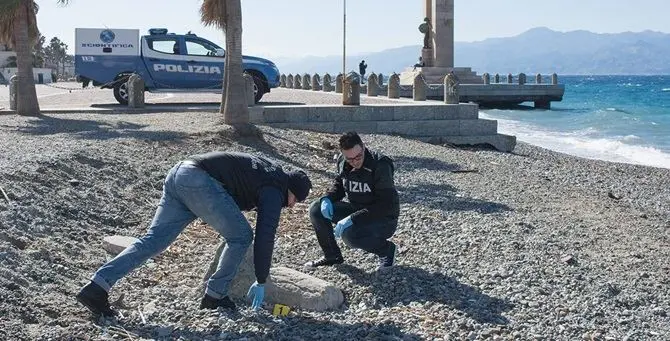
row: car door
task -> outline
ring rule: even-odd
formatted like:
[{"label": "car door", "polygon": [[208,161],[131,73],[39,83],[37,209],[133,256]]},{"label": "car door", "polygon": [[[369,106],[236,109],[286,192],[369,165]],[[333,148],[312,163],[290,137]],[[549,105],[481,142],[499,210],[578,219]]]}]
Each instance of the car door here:
[{"label": "car door", "polygon": [[192,72],[191,76],[196,83],[198,88],[220,89],[222,87],[224,62],[223,50],[213,43],[193,35],[186,35],[184,39],[188,61]]},{"label": "car door", "polygon": [[176,36],[162,35],[164,36],[147,37],[146,42],[148,48],[143,50],[143,57],[150,74],[153,79],[156,83],[158,88],[164,89],[177,88],[175,89],[192,88],[198,87],[196,83],[190,76],[188,58],[184,52],[185,48],[182,36]]}]

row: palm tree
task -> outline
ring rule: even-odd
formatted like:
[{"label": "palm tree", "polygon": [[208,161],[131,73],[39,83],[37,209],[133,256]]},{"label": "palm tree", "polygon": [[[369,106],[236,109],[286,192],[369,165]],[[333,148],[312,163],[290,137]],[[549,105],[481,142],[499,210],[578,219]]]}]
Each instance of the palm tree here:
[{"label": "palm tree", "polygon": [[[36,116],[40,114],[39,104],[37,98],[33,73],[33,61],[32,50],[39,33],[37,27],[36,14],[39,8],[37,4],[32,0],[2,0],[0,3],[0,42],[7,44],[16,51],[16,62],[18,70],[17,75],[18,79],[17,94],[17,113],[20,115],[27,115]],[[56,0],[62,4],[67,4],[69,0]]]},{"label": "palm tree", "polygon": [[245,90],[245,80],[243,76],[242,47],[242,13],[240,0],[203,0],[200,11],[202,23],[220,28],[225,32],[226,47],[221,105],[220,110],[224,117],[224,123],[238,127],[248,126],[249,116]]}]

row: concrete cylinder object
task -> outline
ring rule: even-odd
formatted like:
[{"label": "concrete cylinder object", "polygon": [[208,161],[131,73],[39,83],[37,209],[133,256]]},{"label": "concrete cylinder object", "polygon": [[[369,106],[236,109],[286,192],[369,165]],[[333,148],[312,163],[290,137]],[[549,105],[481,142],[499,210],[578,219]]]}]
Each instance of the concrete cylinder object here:
[{"label": "concrete cylinder object", "polygon": [[310,90],[311,88],[311,77],[309,74],[305,73],[303,76],[302,83],[302,89],[306,90]]},{"label": "concrete cylinder object", "polygon": [[426,95],[427,85],[424,79],[422,74],[418,74],[414,77],[413,84],[413,100],[416,101],[425,101],[426,99]]},{"label": "concrete cylinder object", "polygon": [[536,84],[542,84],[542,76],[539,72],[536,76]]},{"label": "concrete cylinder object", "polygon": [[490,74],[488,73],[484,73],[482,76],[483,80],[485,85],[489,85],[490,83]]},{"label": "concrete cylinder object", "polygon": [[290,74],[287,76],[286,83],[286,87],[289,88],[293,88],[293,78],[294,78],[292,74]]},{"label": "concrete cylinder object", "polygon": [[333,91],[333,87],[331,83],[332,81],[330,74],[326,73],[323,77],[323,82],[322,88],[324,92],[328,92]]},{"label": "concrete cylinder object", "polygon": [[373,73],[369,75],[367,83],[367,96],[372,97],[376,97],[378,94],[378,85],[377,76]]},{"label": "concrete cylinder object", "polygon": [[340,73],[336,76],[335,85],[335,92],[338,93],[342,93],[343,91],[343,87],[344,77],[342,73]]},{"label": "concrete cylinder object", "polygon": [[313,91],[316,91],[321,90],[321,79],[319,75],[315,73],[312,77],[311,82],[311,87]]},{"label": "concrete cylinder object", "polygon": [[247,105],[249,106],[253,106],[255,105],[255,101],[254,84],[253,76],[245,72],[242,74],[244,75],[245,83],[245,90],[247,101]]},{"label": "concrete cylinder object", "polygon": [[553,85],[557,85],[558,83],[558,77],[556,73],[553,73],[551,77],[552,86]]},{"label": "concrete cylinder object", "polygon": [[10,110],[17,110],[18,90],[18,75],[14,75],[10,77],[9,82],[9,90],[10,104],[9,106]]},{"label": "concrete cylinder object", "polygon": [[394,73],[389,77],[388,82],[387,97],[390,98],[395,99],[399,98],[400,92],[400,84],[399,75],[395,73]]},{"label": "concrete cylinder object", "polygon": [[444,100],[446,104],[459,104],[460,100],[459,95],[459,80],[457,76],[453,73],[449,73],[444,79]]},{"label": "concrete cylinder object", "polygon": [[518,77],[518,84],[521,85],[525,85],[526,83],[526,77],[525,73],[520,73]]},{"label": "concrete cylinder object", "polygon": [[344,78],[343,85],[343,105],[360,105],[360,77],[356,72],[351,72]]},{"label": "concrete cylinder object", "polygon": [[145,107],[145,83],[139,74],[134,73],[127,79],[128,99],[128,106],[132,108],[141,108]]},{"label": "concrete cylinder object", "polygon": [[281,74],[280,79],[280,87],[285,88],[286,86],[286,76],[285,74]]}]

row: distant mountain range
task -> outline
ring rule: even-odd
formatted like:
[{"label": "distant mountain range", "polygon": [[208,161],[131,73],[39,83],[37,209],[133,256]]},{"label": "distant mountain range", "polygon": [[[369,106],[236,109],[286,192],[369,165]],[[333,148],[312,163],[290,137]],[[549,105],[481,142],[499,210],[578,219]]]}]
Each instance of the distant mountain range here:
[{"label": "distant mountain range", "polygon": [[[517,36],[505,38],[492,38],[477,42],[455,42],[455,67],[463,66],[470,67],[479,74],[486,72],[503,74],[524,72],[530,76],[537,73],[548,74],[555,72],[560,75],[629,75],[670,74],[670,34],[651,31],[610,34],[599,34],[582,30],[567,32],[559,32],[543,27],[531,29]],[[347,71],[358,70],[358,64],[363,58],[368,65],[368,72],[382,73],[388,75],[392,72],[398,73],[416,63],[421,50],[421,45],[399,47],[362,55],[347,56]],[[281,73],[327,73],[336,74],[342,70],[342,55],[321,57],[309,57],[289,59],[279,58],[275,59]]]}]

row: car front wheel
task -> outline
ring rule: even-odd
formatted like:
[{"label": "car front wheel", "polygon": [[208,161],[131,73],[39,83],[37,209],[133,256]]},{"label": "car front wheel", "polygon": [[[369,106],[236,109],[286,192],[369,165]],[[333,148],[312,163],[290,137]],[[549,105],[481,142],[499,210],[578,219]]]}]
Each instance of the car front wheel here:
[{"label": "car front wheel", "polygon": [[115,85],[113,89],[113,93],[115,98],[118,102],[119,103],[123,105],[128,105],[128,95],[127,82],[125,81],[120,81]]}]

